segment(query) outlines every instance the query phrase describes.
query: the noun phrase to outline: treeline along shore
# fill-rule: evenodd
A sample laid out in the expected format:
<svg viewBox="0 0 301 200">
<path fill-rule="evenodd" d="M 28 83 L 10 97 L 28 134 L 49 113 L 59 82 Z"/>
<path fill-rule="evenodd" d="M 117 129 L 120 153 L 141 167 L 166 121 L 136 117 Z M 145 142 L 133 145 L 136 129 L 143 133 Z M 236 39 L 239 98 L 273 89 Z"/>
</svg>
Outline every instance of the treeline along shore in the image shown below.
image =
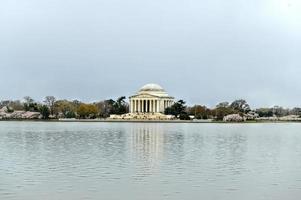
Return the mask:
<svg viewBox="0 0 301 200">
<path fill-rule="evenodd" d="M 0 120 L 47 120 L 74 121 L 78 120 L 83 121 L 115 121 L 110 119 L 110 115 L 122 115 L 129 112 L 129 105 L 126 101 L 126 96 L 121 96 L 115 100 L 111 99 L 91 103 L 87 103 L 76 100 L 63 100 L 57 99 L 53 96 L 46 96 L 43 101 L 39 102 L 27 96 L 20 100 L 4 100 L 0 101 Z M 297 107 L 293 108 L 284 108 L 280 106 L 276 106 L 268 108 L 260 108 L 252 109 L 249 105 L 246 100 L 241 99 L 231 102 L 224 102 L 220 103 L 213 108 L 209 108 L 203 105 L 199 105 L 187 106 L 184 100 L 179 100 L 165 110 L 164 114 L 167 115 L 173 116 L 173 121 L 186 120 L 209 122 L 234 122 L 279 121 L 292 121 L 301 122 L 301 108 Z"/>
</svg>

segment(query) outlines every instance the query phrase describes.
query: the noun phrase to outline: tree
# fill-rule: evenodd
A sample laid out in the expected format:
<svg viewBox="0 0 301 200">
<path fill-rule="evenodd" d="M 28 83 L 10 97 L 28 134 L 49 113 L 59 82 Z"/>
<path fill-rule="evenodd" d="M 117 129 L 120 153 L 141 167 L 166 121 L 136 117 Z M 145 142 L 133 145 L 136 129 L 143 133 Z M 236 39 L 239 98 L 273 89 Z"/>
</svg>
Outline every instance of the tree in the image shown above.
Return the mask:
<svg viewBox="0 0 301 200">
<path fill-rule="evenodd" d="M 194 115 L 196 119 L 208 119 L 211 114 L 211 110 L 205 106 L 197 105 L 194 106 L 190 108 L 189 109 L 189 113 L 190 115 Z"/>
<path fill-rule="evenodd" d="M 4 108 L 3 107 L 9 106 L 10 102 L 9 100 L 2 100 L 0 103 L 0 108 Z"/>
<path fill-rule="evenodd" d="M 50 110 L 51 115 L 54 115 L 54 107 L 56 99 L 54 96 L 46 96 L 44 102 L 48 107 Z"/>
<path fill-rule="evenodd" d="M 229 107 L 218 107 L 216 108 L 211 112 L 214 113 L 215 119 L 218 120 L 223 120 L 224 117 L 231 114 L 236 114 L 239 112 Z"/>
<path fill-rule="evenodd" d="M 19 110 L 19 111 L 24 109 L 24 105 L 22 104 L 20 100 L 14 100 L 16 101 L 11 101 L 9 104 L 10 107 L 14 110 Z"/>
<path fill-rule="evenodd" d="M 42 117 L 42 119 L 48 119 L 50 114 L 50 111 L 47 105 L 41 105 L 39 108 L 39 112 L 41 113 Z"/>
<path fill-rule="evenodd" d="M 23 104 L 18 100 L 13 101 L 11 100 L 4 100 L 6 101 L 1 101 L 0 104 L 0 108 L 4 107 L 8 107 L 13 110 L 23 110 L 24 108 Z"/>
<path fill-rule="evenodd" d="M 231 103 L 230 108 L 234 109 L 235 110 L 243 113 L 247 113 L 247 112 L 251 111 L 249 104 L 245 101 L 247 100 L 239 99 L 241 100 L 236 100 Z"/>
<path fill-rule="evenodd" d="M 76 107 L 73 102 L 72 102 L 65 100 L 59 100 L 55 102 L 54 107 L 54 114 L 58 116 L 59 117 L 61 116 L 65 118 L 75 118 L 76 116 L 75 111 L 76 113 Z"/>
<path fill-rule="evenodd" d="M 74 111 L 68 111 L 64 114 L 65 118 L 70 118 L 68 119 L 72 118 L 76 118 L 76 115 Z"/>
<path fill-rule="evenodd" d="M 109 117 L 110 114 L 113 106 L 113 103 L 110 103 L 109 104 L 108 100 L 104 100 L 106 101 L 100 101 L 95 103 L 95 105 L 98 109 L 99 113 L 99 116 L 104 118 Z M 109 102 L 113 101 L 114 102 L 111 98 L 111 101 Z"/>
<path fill-rule="evenodd" d="M 129 107 L 127 103 L 125 101 L 126 97 L 124 96 L 122 96 L 116 99 L 118 100 L 114 101 L 113 99 L 106 100 L 103 102 L 99 102 L 95 104 L 99 109 L 100 113 L 101 112 L 100 116 L 103 117 L 108 117 L 112 114 L 124 114 L 128 112 L 129 111 Z"/>
<path fill-rule="evenodd" d="M 297 107 L 293 108 L 290 112 L 291 115 L 296 115 L 301 116 L 301 108 Z"/>
<path fill-rule="evenodd" d="M 88 109 L 86 104 L 82 104 L 78 107 L 77 111 L 77 115 L 78 114 L 80 118 L 86 118 L 89 113 L 88 114 Z"/>
<path fill-rule="evenodd" d="M 271 109 L 273 110 L 273 114 L 278 117 L 282 117 L 288 115 L 289 115 L 289 110 L 279 106 L 275 106 Z"/>
<path fill-rule="evenodd" d="M 229 102 L 222 102 L 218 104 L 217 103 L 216 108 L 220 108 L 220 107 L 224 108 L 229 107 Z"/>
<path fill-rule="evenodd" d="M 8 106 L 6 106 L 7 112 L 9 113 L 13 113 L 14 111 L 14 109 L 12 107 Z"/>
<path fill-rule="evenodd" d="M 127 103 L 125 101 L 126 97 L 124 96 L 120 96 L 122 97 L 119 97 L 113 105 L 114 111 L 115 112 L 111 114 L 123 114 L 127 113 Z"/>
<path fill-rule="evenodd" d="M 184 113 L 179 114 L 179 119 L 182 120 L 191 120 L 191 119 L 188 113 L 184 112 Z"/>
<path fill-rule="evenodd" d="M 96 106 L 92 104 L 88 104 L 87 107 L 88 105 L 88 111 L 90 119 L 91 118 L 96 118 L 98 114 L 98 110 Z"/>
<path fill-rule="evenodd" d="M 27 96 L 24 97 L 25 103 L 29 104 L 34 103 L 34 101 L 31 97 Z"/>
<path fill-rule="evenodd" d="M 259 108 L 258 110 L 257 108 L 255 112 L 260 116 L 258 117 L 272 117 L 273 115 L 273 110 L 270 108 Z"/>
<path fill-rule="evenodd" d="M 85 104 L 83 103 L 78 107 L 77 112 L 81 119 L 82 118 L 95 118 L 97 116 L 98 112 L 97 107 L 95 105 L 91 104 Z"/>
<path fill-rule="evenodd" d="M 166 108 L 164 113 L 167 115 L 173 115 L 177 118 L 181 117 L 180 116 L 181 113 L 183 115 L 188 113 L 184 112 L 186 111 L 186 108 L 185 104 L 186 102 L 182 100 L 180 100 L 178 101 L 171 106 L 167 108 Z"/>
<path fill-rule="evenodd" d="M 110 100 L 105 100 L 104 103 L 104 107 L 103 114 L 104 112 L 104 117 L 109 117 L 111 113 L 112 114 L 117 114 L 114 112 L 116 112 L 114 108 L 115 101 L 112 99 L 108 99 Z"/>
<path fill-rule="evenodd" d="M 74 100 L 73 99 L 72 104 L 75 108 L 77 108 L 83 103 L 78 100 Z"/>
<path fill-rule="evenodd" d="M 39 110 L 38 105 L 31 97 L 27 96 L 25 97 L 24 98 L 25 102 L 24 103 L 24 110 L 27 111 L 38 112 Z"/>
</svg>

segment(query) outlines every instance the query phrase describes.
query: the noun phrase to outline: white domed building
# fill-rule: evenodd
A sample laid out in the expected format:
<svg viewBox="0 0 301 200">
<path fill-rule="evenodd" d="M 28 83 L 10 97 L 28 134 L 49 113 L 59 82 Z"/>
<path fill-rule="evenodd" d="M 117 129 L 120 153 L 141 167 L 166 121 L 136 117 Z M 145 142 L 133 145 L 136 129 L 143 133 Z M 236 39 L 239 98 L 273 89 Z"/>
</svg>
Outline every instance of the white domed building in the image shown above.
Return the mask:
<svg viewBox="0 0 301 200">
<path fill-rule="evenodd" d="M 130 113 L 164 113 L 165 109 L 170 106 L 174 103 L 174 97 L 169 96 L 167 93 L 160 85 L 151 83 L 152 84 L 147 84 L 142 87 L 135 95 L 129 97 L 130 109 Z"/>
</svg>

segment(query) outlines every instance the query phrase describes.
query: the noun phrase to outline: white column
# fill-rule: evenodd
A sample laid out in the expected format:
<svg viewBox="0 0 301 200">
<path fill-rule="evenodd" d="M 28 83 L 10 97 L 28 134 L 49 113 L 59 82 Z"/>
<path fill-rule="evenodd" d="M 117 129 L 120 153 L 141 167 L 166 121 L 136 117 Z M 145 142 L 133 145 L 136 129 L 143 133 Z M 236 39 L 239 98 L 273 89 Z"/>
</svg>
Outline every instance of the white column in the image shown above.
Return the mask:
<svg viewBox="0 0 301 200">
<path fill-rule="evenodd" d="M 141 107 L 140 98 L 138 101 L 138 112 L 140 112 L 140 105 Z"/>
<path fill-rule="evenodd" d="M 152 112 L 155 112 L 154 107 L 154 98 L 152 101 Z"/>
<path fill-rule="evenodd" d="M 132 100 L 132 113 L 136 112 L 135 111 L 135 100 Z"/>
<path fill-rule="evenodd" d="M 139 109 L 138 104 L 138 100 L 136 100 L 136 112 L 138 112 L 138 107 Z"/>
<path fill-rule="evenodd" d="M 152 114 L 153 110 L 153 100 L 150 100 L 150 111 Z"/>
<path fill-rule="evenodd" d="M 158 100 L 158 112 L 161 112 L 161 100 Z"/>
<path fill-rule="evenodd" d="M 141 113 L 142 111 L 142 100 L 139 100 L 140 105 L 139 109 Z"/>
<path fill-rule="evenodd" d="M 136 105 L 135 111 L 138 112 L 138 107 L 139 109 L 138 104 L 138 100 L 134 100 L 137 101 L 135 103 L 135 107 Z"/>
<path fill-rule="evenodd" d="M 130 100 L 130 113 L 134 112 L 133 111 L 133 100 Z"/>
<path fill-rule="evenodd" d="M 155 112 L 155 100 L 152 100 L 152 112 Z"/>
<path fill-rule="evenodd" d="M 144 100 L 142 100 L 142 111 L 140 112 L 144 112 Z"/>
</svg>

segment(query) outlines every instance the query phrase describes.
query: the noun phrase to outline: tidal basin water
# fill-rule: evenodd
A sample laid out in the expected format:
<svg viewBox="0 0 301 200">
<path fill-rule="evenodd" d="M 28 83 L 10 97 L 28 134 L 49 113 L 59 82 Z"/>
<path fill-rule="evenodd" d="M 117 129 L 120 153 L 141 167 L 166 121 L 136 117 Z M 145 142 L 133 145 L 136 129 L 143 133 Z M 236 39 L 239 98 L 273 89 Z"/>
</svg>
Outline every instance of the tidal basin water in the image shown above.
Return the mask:
<svg viewBox="0 0 301 200">
<path fill-rule="evenodd" d="M 27 122 L 0 122 L 0 200 L 81 200 L 85 199 L 100 200 L 193 200 L 197 199 L 216 200 L 256 200 L 260 199 L 279 200 L 301 200 L 301 124 L 288 123 L 274 124 L 179 124 L 157 123 L 93 123 Z"/>
</svg>

